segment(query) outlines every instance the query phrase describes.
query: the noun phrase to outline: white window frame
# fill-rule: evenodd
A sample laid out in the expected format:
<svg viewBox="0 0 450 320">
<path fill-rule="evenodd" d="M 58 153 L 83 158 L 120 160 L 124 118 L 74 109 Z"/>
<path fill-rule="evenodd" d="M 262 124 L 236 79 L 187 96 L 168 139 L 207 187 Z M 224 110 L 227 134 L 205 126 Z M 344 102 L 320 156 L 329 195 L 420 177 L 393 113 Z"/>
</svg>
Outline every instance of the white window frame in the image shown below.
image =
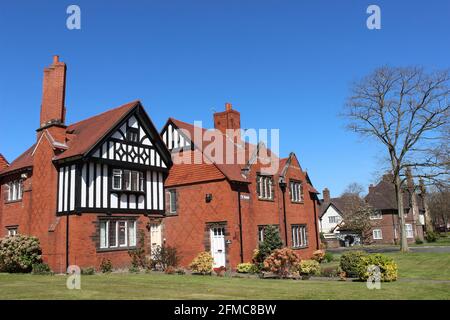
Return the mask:
<svg viewBox="0 0 450 320">
<path fill-rule="evenodd" d="M 373 229 L 372 233 L 374 241 L 375 240 L 381 240 L 383 239 L 382 230 L 380 229 Z"/>
<path fill-rule="evenodd" d="M 100 249 L 128 248 L 136 247 L 137 242 L 137 220 L 131 221 L 133 220 L 103 220 L 103 218 L 100 222 L 100 238 L 102 231 L 102 226 L 106 227 L 105 234 L 104 244 L 103 246 L 101 237 L 99 244 Z M 119 242 L 119 223 L 125 223 L 125 243 L 121 244 Z M 111 223 L 115 224 L 114 228 L 115 236 L 115 243 L 111 244 L 109 239 L 110 233 L 110 228 Z M 134 230 L 134 236 L 131 240 L 129 237 L 130 236 L 129 229 L 132 226 Z"/>
<path fill-rule="evenodd" d="M 290 180 L 290 188 L 291 202 L 298 203 L 303 202 L 303 185 L 301 181 L 292 180 L 291 182 Z"/>
<path fill-rule="evenodd" d="M 8 194 L 7 201 L 10 202 L 14 201 L 18 201 L 22 200 L 23 194 L 22 190 L 23 186 L 22 187 L 23 181 L 22 179 L 18 179 L 20 180 L 15 180 L 10 182 L 7 184 L 8 188 Z"/>
<path fill-rule="evenodd" d="M 307 226 L 305 225 L 298 224 L 296 225 L 291 225 L 292 241 L 292 247 L 295 248 L 304 248 L 308 246 Z"/>
<path fill-rule="evenodd" d="M 7 235 L 10 236 L 14 236 L 18 234 L 18 227 L 7 227 Z"/>
<path fill-rule="evenodd" d="M 412 224 L 405 224 L 405 228 L 406 238 L 410 239 L 414 238 L 414 233 Z"/>
<path fill-rule="evenodd" d="M 339 221 L 339 216 L 329 216 L 329 222 L 330 224 L 334 224 L 339 222 L 338 219 Z"/>
<path fill-rule="evenodd" d="M 177 212 L 177 196 L 176 191 L 175 189 L 171 189 L 170 191 L 169 189 L 169 212 L 173 214 Z M 173 199 L 174 196 L 175 197 L 175 201 L 176 202 L 172 203 Z"/>
<path fill-rule="evenodd" d="M 266 225 L 259 225 L 258 228 L 258 242 L 263 242 L 264 240 L 264 233 Z"/>
<path fill-rule="evenodd" d="M 258 195 L 258 199 L 268 200 L 272 200 L 274 199 L 273 190 L 273 178 L 272 176 L 264 175 L 257 175 L 257 179 L 259 180 L 259 183 L 257 183 L 257 186 L 259 186 Z"/>
<path fill-rule="evenodd" d="M 121 190 L 122 188 L 122 170 L 120 169 L 113 169 L 113 174 L 112 189 L 117 190 Z M 119 177 L 119 187 L 115 187 L 114 183 L 115 177 Z"/>
</svg>

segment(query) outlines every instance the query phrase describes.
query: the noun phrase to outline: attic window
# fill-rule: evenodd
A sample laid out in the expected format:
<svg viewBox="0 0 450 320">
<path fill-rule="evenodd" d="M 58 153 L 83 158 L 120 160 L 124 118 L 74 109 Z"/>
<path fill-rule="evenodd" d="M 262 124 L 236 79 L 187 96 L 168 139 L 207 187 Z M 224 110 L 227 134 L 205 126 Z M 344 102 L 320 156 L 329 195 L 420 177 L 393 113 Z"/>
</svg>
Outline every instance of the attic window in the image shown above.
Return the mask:
<svg viewBox="0 0 450 320">
<path fill-rule="evenodd" d="M 127 131 L 127 140 L 131 142 L 135 142 L 137 143 L 139 139 L 138 130 L 134 128 L 129 128 Z"/>
<path fill-rule="evenodd" d="M 299 181 L 290 181 L 290 189 L 291 201 L 294 202 L 302 202 L 303 200 L 303 186 L 301 182 Z"/>
</svg>

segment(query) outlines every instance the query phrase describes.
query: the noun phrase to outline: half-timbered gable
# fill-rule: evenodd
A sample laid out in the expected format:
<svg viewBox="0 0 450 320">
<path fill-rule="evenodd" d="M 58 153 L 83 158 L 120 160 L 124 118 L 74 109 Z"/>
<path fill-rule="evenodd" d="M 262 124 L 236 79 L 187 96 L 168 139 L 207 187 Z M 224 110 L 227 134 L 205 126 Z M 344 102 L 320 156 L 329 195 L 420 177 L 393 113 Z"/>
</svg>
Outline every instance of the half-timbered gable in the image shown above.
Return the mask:
<svg viewBox="0 0 450 320">
<path fill-rule="evenodd" d="M 162 214 L 164 210 L 164 199 L 163 184 L 171 163 L 170 156 L 160 137 L 139 102 L 135 106 L 112 128 L 107 132 L 82 155 L 66 164 L 63 157 L 59 158 L 58 195 L 58 213 L 85 212 L 115 212 L 132 213 L 141 212 L 150 214 L 155 213 Z"/>
<path fill-rule="evenodd" d="M 170 118 L 166 124 L 161 132 L 162 139 L 167 147 L 171 152 L 180 150 L 193 149 L 193 144 L 192 139 L 194 139 L 194 131 L 191 132 L 185 129 L 181 128 L 177 125 L 178 120 L 175 120 Z"/>
</svg>

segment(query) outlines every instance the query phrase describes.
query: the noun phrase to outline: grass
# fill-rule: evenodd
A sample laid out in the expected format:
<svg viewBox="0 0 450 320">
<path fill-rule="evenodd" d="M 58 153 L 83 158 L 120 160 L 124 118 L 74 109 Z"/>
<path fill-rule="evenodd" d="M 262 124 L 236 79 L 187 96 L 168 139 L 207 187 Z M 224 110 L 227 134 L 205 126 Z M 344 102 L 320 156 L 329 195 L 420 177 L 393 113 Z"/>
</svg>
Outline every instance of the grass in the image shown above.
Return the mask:
<svg viewBox="0 0 450 320">
<path fill-rule="evenodd" d="M 422 246 L 450 246 L 450 233 L 441 233 L 440 235 L 435 242 L 430 242 L 424 241 L 424 243 L 420 244 L 411 244 L 411 246 L 419 247 Z"/>
<path fill-rule="evenodd" d="M 397 262 L 399 266 L 399 281 L 391 283 L 382 283 L 380 290 L 368 290 L 365 282 L 333 281 L 325 281 L 311 280 L 306 281 L 235 278 L 222 278 L 206 276 L 174 275 L 167 275 L 158 273 L 142 274 L 117 274 L 82 276 L 81 281 L 81 290 L 68 290 L 65 285 L 67 276 L 41 276 L 26 274 L 0 274 L 0 299 L 443 299 L 450 300 L 450 255 L 441 253 L 411 253 L 407 254 L 389 253 Z M 339 261 L 334 261 L 326 265 L 337 265 Z"/>
</svg>

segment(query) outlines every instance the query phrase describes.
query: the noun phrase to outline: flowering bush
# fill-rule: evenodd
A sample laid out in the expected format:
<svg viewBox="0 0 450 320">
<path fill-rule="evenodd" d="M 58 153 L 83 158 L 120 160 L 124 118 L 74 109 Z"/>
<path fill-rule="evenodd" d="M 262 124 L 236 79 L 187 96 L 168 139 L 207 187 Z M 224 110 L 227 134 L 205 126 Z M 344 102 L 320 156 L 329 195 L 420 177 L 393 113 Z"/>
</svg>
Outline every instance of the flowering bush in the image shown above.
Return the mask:
<svg viewBox="0 0 450 320">
<path fill-rule="evenodd" d="M 396 281 L 398 276 L 397 272 L 398 270 L 397 265 L 392 258 L 379 254 L 372 254 L 374 255 L 369 255 L 362 258 L 361 265 L 359 269 L 358 276 L 360 280 L 366 281 L 372 273 L 368 267 L 373 265 L 378 267 L 380 271 L 381 275 L 381 281 L 387 282 Z"/>
<path fill-rule="evenodd" d="M 271 255 L 264 260 L 264 266 L 265 270 L 270 271 L 276 274 L 282 278 L 286 278 L 292 273 L 298 270 L 298 265 L 300 260 L 296 253 L 292 249 L 286 248 L 281 249 L 277 249 L 273 251 Z"/>
<path fill-rule="evenodd" d="M 313 252 L 313 256 L 312 259 L 318 262 L 319 263 L 320 263 L 324 260 L 325 256 L 325 251 L 323 250 L 317 250 Z"/>
<path fill-rule="evenodd" d="M 320 274 L 320 267 L 319 263 L 315 260 L 302 260 L 298 266 L 298 270 L 300 274 L 301 275 L 307 277 Z"/>
<path fill-rule="evenodd" d="M 212 270 L 214 261 L 213 258 L 209 252 L 202 252 L 197 255 L 197 256 L 191 263 L 189 266 L 193 272 L 203 274 L 210 274 Z"/>
<path fill-rule="evenodd" d="M 10 236 L 0 239 L 0 271 L 13 273 L 24 272 L 28 272 L 32 271 L 32 267 L 34 264 L 38 264 L 42 262 L 42 258 L 41 256 L 42 252 L 39 241 L 36 237 L 20 235 Z"/>
</svg>

